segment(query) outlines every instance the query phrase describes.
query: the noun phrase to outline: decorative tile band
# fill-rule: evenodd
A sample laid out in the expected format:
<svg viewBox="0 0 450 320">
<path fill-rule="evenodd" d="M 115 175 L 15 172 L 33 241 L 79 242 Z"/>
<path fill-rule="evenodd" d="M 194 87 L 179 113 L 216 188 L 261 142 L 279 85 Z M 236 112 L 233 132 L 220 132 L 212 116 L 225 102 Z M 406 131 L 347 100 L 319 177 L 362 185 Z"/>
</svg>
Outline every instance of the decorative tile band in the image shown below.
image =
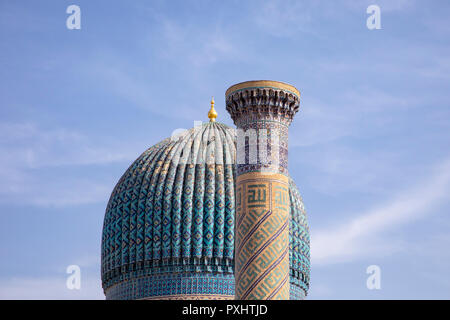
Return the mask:
<svg viewBox="0 0 450 320">
<path fill-rule="evenodd" d="M 294 116 L 299 111 L 300 95 L 297 89 L 293 86 L 282 83 L 270 81 L 251 81 L 238 84 L 233 86 L 228 89 L 225 96 L 226 102 L 226 108 L 237 127 L 242 127 L 243 123 L 256 120 L 275 120 L 283 123 L 287 125 L 291 123 Z"/>
<path fill-rule="evenodd" d="M 306 296 L 305 293 L 304 289 L 300 288 L 300 287 L 291 283 L 290 286 L 290 300 L 304 300 Z"/>
<path fill-rule="evenodd" d="M 252 300 L 279 299 L 285 300 L 289 299 L 289 210 L 290 206 L 289 197 L 289 182 L 288 177 L 282 174 L 266 174 L 258 172 L 244 173 L 237 177 L 237 188 L 236 215 L 237 213 L 235 270 L 236 282 L 236 298 Z"/>
<path fill-rule="evenodd" d="M 105 293 L 107 299 L 111 300 L 158 299 L 170 299 L 190 297 L 197 300 L 201 297 L 212 299 L 220 299 L 227 296 L 230 300 L 234 298 L 234 275 L 212 274 L 203 273 L 199 274 L 181 274 L 172 274 L 144 277 L 122 282 L 115 285 L 107 289 Z"/>
<path fill-rule="evenodd" d="M 263 120 L 246 123 L 241 123 L 239 129 L 236 130 L 237 152 L 236 175 L 252 171 L 282 173 L 288 176 L 288 126 L 282 122 L 276 121 L 268 121 Z"/>
<path fill-rule="evenodd" d="M 164 296 L 160 296 L 141 299 L 144 300 L 234 300 L 235 296 L 225 295 L 210 294 L 208 295 L 180 295 Z"/>
<path fill-rule="evenodd" d="M 167 139 L 145 151 L 128 169 L 121 178 L 112 193 L 105 214 L 102 238 L 102 282 L 104 290 L 122 281 L 169 272 L 178 273 L 233 273 L 234 260 L 234 192 L 235 160 L 234 130 L 217 122 L 211 122 L 200 126 L 193 128 L 177 139 Z M 211 165 L 208 161 L 209 155 L 215 155 Z"/>
<path fill-rule="evenodd" d="M 211 122 L 192 129 L 177 139 L 167 139 L 145 151 L 129 168 L 121 178 L 113 192 L 106 211 L 102 239 L 102 272 L 103 288 L 108 299 L 233 299 L 235 295 L 234 257 L 238 258 L 242 276 L 238 284 L 245 299 L 303 299 L 308 291 L 310 280 L 309 249 L 309 230 L 301 197 L 292 179 L 286 187 L 288 176 L 288 126 L 298 108 L 298 99 L 288 92 L 273 88 L 244 88 L 233 93 L 226 104 L 235 115 L 235 122 L 239 129 L 244 130 L 244 140 L 239 141 L 239 133 L 217 122 Z M 280 218 L 278 205 L 273 205 L 275 186 L 281 186 L 288 190 L 289 223 Z M 255 175 L 238 195 L 235 177 L 251 174 Z M 286 251 L 284 235 L 288 229 L 290 250 Z M 244 162 L 235 161 L 239 152 L 245 155 Z M 246 214 L 235 214 L 236 208 L 245 209 Z M 240 241 L 235 243 L 235 230 L 239 233 Z M 256 200 L 265 198 L 263 206 Z M 288 268 L 283 264 L 288 256 Z M 254 278 L 250 277 L 248 272 L 255 272 Z M 264 238 L 258 238 L 262 231 Z"/>
<path fill-rule="evenodd" d="M 264 88 L 271 88 L 277 90 L 281 89 L 291 93 L 295 95 L 299 98 L 300 97 L 300 93 L 297 88 L 289 84 L 282 82 L 278 81 L 266 80 L 257 80 L 255 81 L 248 81 L 239 83 L 234 85 L 227 89 L 225 95 L 227 96 L 233 92 L 245 89 Z"/>
</svg>

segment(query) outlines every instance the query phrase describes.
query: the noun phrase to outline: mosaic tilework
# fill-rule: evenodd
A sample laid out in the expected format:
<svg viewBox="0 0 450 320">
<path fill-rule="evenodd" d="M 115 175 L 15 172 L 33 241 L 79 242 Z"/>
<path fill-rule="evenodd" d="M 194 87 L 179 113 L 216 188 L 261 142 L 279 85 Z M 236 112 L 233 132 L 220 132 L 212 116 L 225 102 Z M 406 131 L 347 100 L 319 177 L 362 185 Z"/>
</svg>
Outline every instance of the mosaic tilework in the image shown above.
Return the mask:
<svg viewBox="0 0 450 320">
<path fill-rule="evenodd" d="M 251 81 L 240 83 L 229 88 L 226 92 L 226 109 L 230 114 L 234 122 L 238 129 L 238 136 L 241 128 L 244 132 L 250 129 L 258 131 L 258 140 L 259 138 L 259 131 L 267 129 L 269 137 L 272 131 L 278 133 L 279 137 L 277 142 L 268 142 L 268 148 L 275 148 L 279 154 L 279 164 L 274 166 L 269 163 L 273 161 L 273 156 L 269 149 L 268 164 L 261 163 L 259 158 L 257 163 L 246 162 L 245 164 L 238 163 L 237 175 L 251 171 L 283 173 L 288 176 L 288 127 L 299 109 L 300 103 L 300 95 L 298 90 L 294 86 L 279 82 L 262 80 L 264 81 Z M 248 145 L 244 153 L 248 154 Z"/>
<path fill-rule="evenodd" d="M 176 273 L 185 272 L 233 274 L 234 260 L 234 158 L 235 160 L 234 130 L 220 123 L 212 122 L 194 128 L 174 139 L 166 139 L 143 153 L 128 169 L 121 178 L 114 189 L 106 210 L 102 238 L 102 283 L 105 290 L 116 284 L 140 277 L 170 272 Z"/>
<path fill-rule="evenodd" d="M 153 276 L 137 278 L 119 283 L 111 287 L 106 290 L 106 298 L 113 300 L 129 300 L 142 299 L 151 297 L 155 299 L 183 298 L 183 296 L 189 296 L 193 299 L 197 299 L 202 297 L 207 298 L 221 299 L 226 298 L 232 299 L 234 296 L 234 277 L 230 275 L 216 274 L 212 273 L 207 275 L 194 273 L 180 274 L 164 274 Z"/>
<path fill-rule="evenodd" d="M 239 143 L 245 143 L 244 147 L 245 161 L 236 164 L 236 175 L 248 172 L 271 172 L 282 173 L 288 176 L 288 128 L 286 124 L 274 121 L 263 120 L 261 121 L 246 121 L 241 123 L 240 131 L 237 129 L 238 151 L 240 147 Z M 254 146 L 251 145 L 249 136 L 252 131 L 255 136 Z M 266 151 L 266 156 L 259 152 L 263 144 Z M 276 154 L 278 160 L 274 160 Z M 250 153 L 252 147 L 255 149 Z"/>
<path fill-rule="evenodd" d="M 237 223 L 236 228 L 236 257 L 235 261 L 236 287 L 236 299 L 250 299 L 254 300 L 273 299 L 289 299 L 289 213 L 288 178 L 280 174 L 265 175 L 260 173 L 251 172 L 237 176 L 237 194 L 238 200 L 236 206 Z"/>
<path fill-rule="evenodd" d="M 294 287 L 302 291 L 302 295 L 296 295 L 294 296 L 305 297 L 309 289 L 310 277 L 310 237 L 306 214 L 302 199 L 299 192 L 292 179 L 290 179 L 289 186 L 290 208 L 290 222 L 289 239 L 290 252 L 289 256 L 290 262 L 290 274 L 291 290 Z M 291 293 L 291 300 L 293 297 Z"/>
<path fill-rule="evenodd" d="M 237 127 L 237 175 L 236 184 L 237 194 L 236 213 L 237 217 L 236 230 L 236 257 L 235 261 L 236 287 L 236 298 L 241 299 L 288 299 L 302 296 L 295 291 L 290 296 L 290 285 L 306 293 L 305 287 L 309 285 L 299 280 L 305 278 L 299 270 L 300 266 L 299 261 L 302 254 L 298 239 L 300 233 L 299 218 L 299 211 L 296 207 L 292 208 L 290 202 L 297 206 L 296 199 L 291 199 L 288 169 L 288 128 L 299 108 L 300 95 L 297 89 L 287 84 L 273 81 L 248 81 L 230 87 L 226 93 L 226 108 Z"/>
<path fill-rule="evenodd" d="M 102 282 L 107 296 L 117 299 L 130 299 L 151 298 L 159 284 L 157 277 L 168 274 L 191 278 L 193 274 L 197 277 L 216 278 L 232 276 L 234 272 L 235 182 L 236 137 L 232 129 L 220 123 L 208 123 L 190 130 L 178 139 L 166 139 L 145 151 L 128 169 L 118 182 L 112 193 L 106 211 L 102 239 Z M 303 299 L 309 287 L 309 232 L 302 200 L 294 182 L 289 180 L 289 281 L 290 286 L 289 295 L 291 299 Z M 234 293 L 234 280 L 232 280 L 232 290 L 223 295 L 217 294 L 168 294 L 155 296 L 159 298 L 219 299 L 232 297 Z M 257 123 L 262 128 L 273 128 L 268 120 L 267 124 Z M 143 279 L 147 279 L 147 285 L 142 284 Z M 229 289 L 231 285 L 223 283 Z M 259 195 L 255 192 L 255 200 Z"/>
<path fill-rule="evenodd" d="M 304 300 L 306 296 L 305 291 L 298 286 L 293 284 L 290 284 L 290 291 L 289 300 Z"/>
</svg>

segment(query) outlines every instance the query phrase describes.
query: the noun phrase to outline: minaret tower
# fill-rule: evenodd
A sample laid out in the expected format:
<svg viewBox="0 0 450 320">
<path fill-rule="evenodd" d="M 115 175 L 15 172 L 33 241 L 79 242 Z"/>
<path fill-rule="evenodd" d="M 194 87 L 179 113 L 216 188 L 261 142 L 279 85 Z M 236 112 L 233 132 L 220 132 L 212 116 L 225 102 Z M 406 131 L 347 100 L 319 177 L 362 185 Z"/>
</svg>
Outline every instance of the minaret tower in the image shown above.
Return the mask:
<svg viewBox="0 0 450 320">
<path fill-rule="evenodd" d="M 236 216 L 235 273 L 235 297 L 241 300 L 289 299 L 289 207 L 288 146 L 288 128 L 299 108 L 300 93 L 295 87 L 281 82 L 280 81 L 248 81 L 231 86 L 226 92 L 226 108 L 237 127 L 236 195 Z"/>
</svg>

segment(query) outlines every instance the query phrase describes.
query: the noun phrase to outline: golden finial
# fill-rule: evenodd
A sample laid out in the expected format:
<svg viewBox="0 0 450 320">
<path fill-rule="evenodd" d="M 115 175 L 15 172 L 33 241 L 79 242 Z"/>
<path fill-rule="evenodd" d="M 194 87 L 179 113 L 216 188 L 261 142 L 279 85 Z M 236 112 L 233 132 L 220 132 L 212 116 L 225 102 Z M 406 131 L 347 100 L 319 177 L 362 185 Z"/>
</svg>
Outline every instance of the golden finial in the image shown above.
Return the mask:
<svg viewBox="0 0 450 320">
<path fill-rule="evenodd" d="M 217 113 L 214 108 L 214 99 L 212 96 L 211 103 L 211 108 L 209 112 L 208 113 L 208 117 L 210 120 L 210 122 L 215 122 L 215 120 L 217 117 Z"/>
</svg>

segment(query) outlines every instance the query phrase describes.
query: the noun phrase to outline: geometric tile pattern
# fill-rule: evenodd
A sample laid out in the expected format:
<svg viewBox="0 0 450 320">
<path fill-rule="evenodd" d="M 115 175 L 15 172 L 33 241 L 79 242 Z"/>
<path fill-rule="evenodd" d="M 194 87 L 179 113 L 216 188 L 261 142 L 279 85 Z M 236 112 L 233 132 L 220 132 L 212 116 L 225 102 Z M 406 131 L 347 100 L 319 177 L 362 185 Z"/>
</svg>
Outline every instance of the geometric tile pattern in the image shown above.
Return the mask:
<svg viewBox="0 0 450 320">
<path fill-rule="evenodd" d="M 102 283 L 107 298 L 120 299 L 145 299 L 155 297 L 159 299 L 185 298 L 218 299 L 234 296 L 235 214 L 236 137 L 233 129 L 217 122 L 210 122 L 192 129 L 177 139 L 166 139 L 145 151 L 128 169 L 119 180 L 112 193 L 106 209 L 102 237 L 101 267 Z M 289 179 L 289 278 L 291 299 L 303 298 L 309 289 L 309 233 L 306 216 L 300 195 L 293 181 Z M 167 290 L 164 283 L 176 283 L 175 288 L 183 288 L 190 294 Z M 208 291 L 212 285 L 213 295 Z"/>
<path fill-rule="evenodd" d="M 264 174 L 256 172 L 250 172 L 237 177 L 236 230 L 236 252 L 235 265 L 236 299 L 243 300 L 289 299 L 289 212 L 288 177 L 281 174 Z"/>
<path fill-rule="evenodd" d="M 288 174 L 288 128 L 299 109 L 300 93 L 296 88 L 288 84 L 274 81 L 261 80 L 239 83 L 230 87 L 226 92 L 226 108 L 237 127 L 237 155 L 239 162 L 236 166 L 236 247 L 235 270 L 236 295 L 237 299 L 295 299 L 305 297 L 309 287 L 309 235 L 302 203 L 298 203 L 299 194 Z M 290 184 L 294 185 L 292 193 Z"/>
<path fill-rule="evenodd" d="M 107 289 L 106 294 L 106 299 L 117 300 L 126 300 L 147 299 L 151 297 L 154 299 L 178 299 L 188 295 L 191 299 L 196 299 L 196 295 L 205 298 L 210 297 L 217 300 L 220 296 L 224 299 L 234 299 L 234 277 L 231 275 L 218 274 L 210 275 L 195 273 L 187 274 L 164 274 L 134 279 L 126 282 L 119 283 Z"/>
<path fill-rule="evenodd" d="M 309 289 L 310 279 L 310 236 L 307 218 L 302 198 L 295 184 L 292 179 L 290 179 L 289 186 L 290 208 L 290 220 L 289 241 L 290 251 L 289 249 L 291 292 L 293 287 L 301 290 L 303 294 L 295 296 L 305 297 Z M 290 299 L 293 299 L 292 294 Z"/>
<path fill-rule="evenodd" d="M 291 283 L 290 286 L 290 295 L 289 300 L 304 300 L 306 296 L 305 291 L 298 286 Z"/>
<path fill-rule="evenodd" d="M 166 139 L 145 151 L 128 169 L 120 179 L 113 191 L 106 210 L 102 238 L 102 282 L 105 290 L 121 282 L 160 274 L 189 272 L 233 275 L 234 262 L 234 162 L 235 157 L 234 130 L 220 123 L 210 122 L 194 128 L 182 135 L 173 139 Z"/>
</svg>

